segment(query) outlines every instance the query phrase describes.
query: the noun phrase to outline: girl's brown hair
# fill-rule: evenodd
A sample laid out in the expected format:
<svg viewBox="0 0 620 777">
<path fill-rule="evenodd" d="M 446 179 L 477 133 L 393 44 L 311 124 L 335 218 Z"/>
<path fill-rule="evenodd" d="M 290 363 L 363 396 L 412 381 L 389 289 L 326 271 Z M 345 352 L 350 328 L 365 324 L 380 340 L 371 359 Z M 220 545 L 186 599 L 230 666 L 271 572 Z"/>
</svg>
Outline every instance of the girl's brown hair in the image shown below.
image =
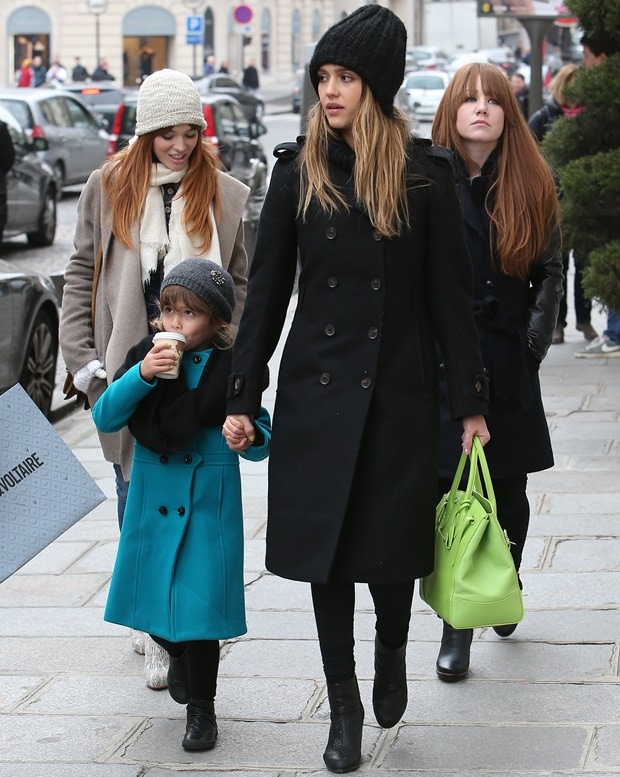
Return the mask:
<svg viewBox="0 0 620 777">
<path fill-rule="evenodd" d="M 209 317 L 213 328 L 213 346 L 221 350 L 226 350 L 232 347 L 235 337 L 235 328 L 215 314 L 209 306 L 194 292 L 182 286 L 176 285 L 170 285 L 165 287 L 161 293 L 158 305 L 161 312 L 165 307 L 182 307 Z M 155 331 L 164 331 L 161 317 L 150 321 Z"/>
<path fill-rule="evenodd" d="M 356 200 L 365 210 L 375 228 L 386 237 L 391 238 L 401 234 L 408 225 L 408 210 L 406 182 L 410 136 L 410 124 L 404 113 L 395 107 L 393 117 L 387 117 L 375 100 L 369 88 L 364 83 L 359 108 L 354 119 L 352 129 L 355 145 L 354 185 Z M 349 206 L 330 178 L 327 149 L 330 138 L 340 138 L 339 134 L 330 128 L 321 106 L 318 102 L 310 111 L 306 139 L 300 157 L 301 183 L 298 213 L 304 219 L 314 197 L 328 215 L 339 209 L 349 210 Z"/>
<path fill-rule="evenodd" d="M 103 168 L 103 182 L 105 193 L 112 205 L 112 233 L 126 247 L 133 248 L 130 234 L 132 225 L 139 219 L 147 194 L 154 162 L 153 145 L 155 137 L 167 133 L 168 127 L 138 137 L 130 144 L 115 155 Z M 182 193 L 185 199 L 185 207 L 183 213 L 183 225 L 188 234 L 198 239 L 201 250 L 206 250 L 211 243 L 213 232 L 209 204 L 213 204 L 216 220 L 220 215 L 220 204 L 217 185 L 216 173 L 219 163 L 212 148 L 203 141 L 200 127 L 193 127 L 199 134 L 199 141 L 189 157 L 187 171 L 182 182 Z"/>
<path fill-rule="evenodd" d="M 456 128 L 457 112 L 467 97 L 476 95 L 478 76 L 483 92 L 497 100 L 505 115 L 504 129 L 495 149 L 496 161 L 496 176 L 487 196 L 487 209 L 491 222 L 492 235 L 491 243 L 494 260 L 506 275 L 523 279 L 527 277 L 530 266 L 548 247 L 552 232 L 559 222 L 559 211 L 555 185 L 550 169 L 540 151 L 537 143 L 526 122 L 506 76 L 497 66 L 486 63 L 471 63 L 460 68 L 450 81 L 438 108 L 432 127 L 433 143 L 452 149 L 469 167 L 474 165 Z"/>
</svg>

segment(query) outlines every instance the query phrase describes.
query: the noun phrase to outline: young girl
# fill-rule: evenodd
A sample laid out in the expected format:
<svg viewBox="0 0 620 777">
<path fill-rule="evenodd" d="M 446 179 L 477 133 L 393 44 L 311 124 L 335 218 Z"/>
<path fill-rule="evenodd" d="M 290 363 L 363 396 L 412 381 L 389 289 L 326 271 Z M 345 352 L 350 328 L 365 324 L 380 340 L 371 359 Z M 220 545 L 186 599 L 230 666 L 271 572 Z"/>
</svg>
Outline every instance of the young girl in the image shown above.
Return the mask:
<svg viewBox="0 0 620 777">
<path fill-rule="evenodd" d="M 165 68 L 145 78 L 138 93 L 136 113 L 136 136 L 130 144 L 91 175 L 79 199 L 73 252 L 66 269 L 59 337 L 64 359 L 78 389 L 86 392 L 92 407 L 122 363 L 128 349 L 149 333 L 148 323 L 157 313 L 154 303 L 158 298 L 162 276 L 183 259 L 198 257 L 218 261 L 232 276 L 236 286 L 232 324 L 238 324 L 246 293 L 247 258 L 243 240 L 243 214 L 249 188 L 220 170 L 216 155 L 201 135 L 206 126 L 200 95 L 189 75 Z M 133 453 L 133 439 L 128 428 L 116 434 L 99 434 L 105 459 L 113 463 L 116 481 L 119 526 L 122 522 Z M 163 649 L 138 631 L 131 634 L 135 651 L 145 653 L 146 685 L 154 689 L 165 688 L 169 658 Z"/>
<path fill-rule="evenodd" d="M 472 312 L 471 275 L 449 153 L 413 139 L 407 117 L 392 105 L 404 75 L 406 35 L 404 24 L 387 8 L 373 4 L 361 7 L 328 30 L 315 47 L 308 73 L 320 100 L 311 113 L 305 141 L 280 149 L 261 217 L 246 306 L 236 344 L 225 434 L 232 449 L 242 449 L 260 405 L 262 372 L 278 342 L 294 282 L 299 252 L 301 267 L 296 313 L 281 361 L 269 473 L 267 568 L 282 577 L 310 582 L 331 714 L 331 726 L 323 758 L 328 769 L 338 773 L 356 769 L 360 763 L 364 713 L 355 672 L 354 643 L 355 582 L 368 583 L 376 614 L 373 714 L 383 728 L 397 725 L 407 707 L 406 649 L 415 579 L 430 573 L 433 563 L 438 437 L 438 369 L 435 357 L 436 337 L 445 351 L 453 416 L 461 421 L 464 448 L 469 451 L 474 433 L 487 442 L 485 382 Z"/>
<path fill-rule="evenodd" d="M 172 699 L 187 706 L 187 729 L 182 744 L 188 750 L 212 749 L 218 736 L 214 708 L 219 657 L 219 641 L 246 633 L 243 585 L 243 530 L 238 455 L 228 449 L 221 435 L 233 335 L 230 324 L 235 303 L 234 282 L 229 274 L 213 261 L 192 258 L 180 263 L 164 277 L 160 299 L 161 315 L 157 328 L 186 337 L 179 378 L 172 380 L 155 377 L 173 366 L 177 357 L 165 341 L 154 344 L 150 335 L 131 349 L 115 380 L 93 406 L 93 418 L 100 431 L 110 434 L 128 426 L 136 440 L 127 504 L 104 619 L 147 632 L 171 655 L 167 684 Z M 248 459 L 259 461 L 268 455 L 270 424 L 268 414 L 262 409 L 240 451 Z"/>
<path fill-rule="evenodd" d="M 474 62 L 459 69 L 450 82 L 437 111 L 432 129 L 433 141 L 454 151 L 457 159 L 457 185 L 463 208 L 465 233 L 474 273 L 474 309 L 483 359 L 489 375 L 489 427 L 491 438 L 486 454 L 495 491 L 498 518 L 510 538 L 513 559 L 518 572 L 529 525 L 529 506 L 526 490 L 528 473 L 553 467 L 552 448 L 543 406 L 538 371 L 552 340 L 562 288 L 563 273 L 558 220 L 558 205 L 554 180 L 502 71 L 494 65 Z M 468 675 L 472 629 L 455 630 L 446 622 L 436 668 L 440 680 L 457 682 Z M 446 395 L 442 407 L 439 495 L 449 489 L 458 461 L 459 426 L 450 419 Z M 499 636 L 509 636 L 517 625 L 494 627 Z"/>
</svg>

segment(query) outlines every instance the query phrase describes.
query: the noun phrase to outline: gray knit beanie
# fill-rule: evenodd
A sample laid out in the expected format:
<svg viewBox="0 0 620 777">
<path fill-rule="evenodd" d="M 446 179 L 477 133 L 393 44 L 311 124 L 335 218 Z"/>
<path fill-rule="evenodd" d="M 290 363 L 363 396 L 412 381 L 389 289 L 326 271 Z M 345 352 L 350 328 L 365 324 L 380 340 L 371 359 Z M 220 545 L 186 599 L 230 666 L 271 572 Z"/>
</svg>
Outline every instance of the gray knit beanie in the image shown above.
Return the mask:
<svg viewBox="0 0 620 777">
<path fill-rule="evenodd" d="M 328 29 L 317 43 L 309 67 L 309 76 L 314 89 L 318 94 L 318 71 L 321 66 L 328 64 L 336 65 L 352 70 L 367 84 L 384 113 L 392 116 L 394 99 L 404 77 L 407 33 L 404 24 L 392 11 L 379 5 L 362 6 Z"/>
<path fill-rule="evenodd" d="M 183 73 L 169 69 L 165 69 L 154 72 L 143 81 L 138 93 L 135 135 L 139 136 L 168 127 L 185 124 L 194 125 L 204 130 L 206 126 L 200 95 L 191 78 Z"/>
<path fill-rule="evenodd" d="M 235 293 L 234 282 L 230 274 L 218 264 L 208 259 L 190 258 L 181 262 L 170 270 L 164 278 L 161 287 L 162 292 L 167 286 L 181 286 L 193 292 L 219 317 L 227 323 L 231 322 L 233 309 L 235 305 Z"/>
</svg>

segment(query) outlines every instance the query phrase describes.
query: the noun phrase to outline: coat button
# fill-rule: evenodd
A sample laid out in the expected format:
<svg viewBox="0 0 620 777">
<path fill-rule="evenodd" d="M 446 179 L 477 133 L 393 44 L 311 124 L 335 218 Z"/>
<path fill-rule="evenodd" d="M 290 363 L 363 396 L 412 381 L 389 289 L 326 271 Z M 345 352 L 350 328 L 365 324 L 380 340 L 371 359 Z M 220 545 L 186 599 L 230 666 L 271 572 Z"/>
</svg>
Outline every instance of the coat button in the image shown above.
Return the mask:
<svg viewBox="0 0 620 777">
<path fill-rule="evenodd" d="M 378 290 L 380 289 L 382 285 L 381 280 L 380 278 L 372 278 L 370 282 L 371 288 L 374 290 Z"/>
<path fill-rule="evenodd" d="M 485 282 L 485 286 L 488 288 L 493 288 L 494 286 L 494 284 L 492 280 L 488 280 Z"/>
<path fill-rule="evenodd" d="M 202 360 L 201 356 L 197 355 L 194 355 L 193 358 L 193 363 L 196 364 L 200 364 Z"/>
<path fill-rule="evenodd" d="M 161 464 L 167 464 L 168 462 L 168 458 L 166 455 L 162 455 L 159 460 Z"/>
<path fill-rule="evenodd" d="M 159 513 L 162 515 L 166 515 L 169 513 L 167 507 L 163 506 L 163 505 L 159 507 Z"/>
<path fill-rule="evenodd" d="M 374 229 L 372 235 L 373 239 L 376 241 L 380 241 L 382 240 L 382 236 L 380 232 L 376 229 Z"/>
<path fill-rule="evenodd" d="M 193 463 L 192 462 L 192 456 L 188 454 L 185 454 L 183 458 L 184 463 L 189 464 Z"/>
<path fill-rule="evenodd" d="M 185 512 L 185 508 L 181 506 L 177 510 L 179 516 L 184 516 L 186 511 Z"/>
<path fill-rule="evenodd" d="M 476 380 L 474 386 L 475 392 L 477 393 L 481 393 L 482 389 L 482 383 L 480 380 Z"/>
<path fill-rule="evenodd" d="M 370 377 L 367 375 L 362 378 L 361 383 L 362 388 L 366 389 L 370 387 L 372 385 L 372 381 Z"/>
<path fill-rule="evenodd" d="M 338 281 L 336 277 L 334 276 L 329 276 L 327 280 L 327 284 L 330 288 L 334 288 L 338 285 Z"/>
<path fill-rule="evenodd" d="M 330 381 L 330 377 L 329 373 L 323 372 L 325 373 L 321 373 L 319 380 L 322 385 L 328 385 Z"/>
<path fill-rule="evenodd" d="M 171 213 L 171 207 L 168 205 L 166 205 L 164 209 L 165 211 L 165 213 Z"/>
<path fill-rule="evenodd" d="M 242 384 L 242 380 L 240 377 L 236 377 L 234 381 L 234 391 L 239 392 L 241 388 Z"/>
<path fill-rule="evenodd" d="M 324 330 L 326 335 L 331 336 L 335 334 L 336 330 L 334 325 L 333 324 L 329 324 L 327 325 L 326 325 Z"/>
<path fill-rule="evenodd" d="M 378 331 L 377 327 L 371 327 L 368 331 L 368 337 L 373 340 L 377 338 L 378 336 Z"/>
<path fill-rule="evenodd" d="M 326 230 L 325 234 L 328 239 L 332 240 L 336 237 L 337 233 L 335 227 L 331 226 L 326 229 Z"/>
</svg>

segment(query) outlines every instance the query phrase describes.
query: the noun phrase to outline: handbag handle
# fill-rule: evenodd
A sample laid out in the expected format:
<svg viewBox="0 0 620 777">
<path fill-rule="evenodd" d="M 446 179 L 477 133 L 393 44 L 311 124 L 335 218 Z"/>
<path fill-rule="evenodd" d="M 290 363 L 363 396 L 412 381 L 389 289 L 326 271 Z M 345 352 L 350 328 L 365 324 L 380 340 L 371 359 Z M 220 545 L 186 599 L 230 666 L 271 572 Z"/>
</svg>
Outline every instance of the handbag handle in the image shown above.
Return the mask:
<svg viewBox="0 0 620 777">
<path fill-rule="evenodd" d="M 465 493 L 465 498 L 470 500 L 475 487 L 479 494 L 485 495 L 496 513 L 496 499 L 484 450 L 478 436 L 473 436 L 472 450 L 469 455 L 462 453 L 452 484 L 449 497 L 451 504 L 455 501 L 466 463 L 469 459 L 470 468 Z"/>
</svg>

